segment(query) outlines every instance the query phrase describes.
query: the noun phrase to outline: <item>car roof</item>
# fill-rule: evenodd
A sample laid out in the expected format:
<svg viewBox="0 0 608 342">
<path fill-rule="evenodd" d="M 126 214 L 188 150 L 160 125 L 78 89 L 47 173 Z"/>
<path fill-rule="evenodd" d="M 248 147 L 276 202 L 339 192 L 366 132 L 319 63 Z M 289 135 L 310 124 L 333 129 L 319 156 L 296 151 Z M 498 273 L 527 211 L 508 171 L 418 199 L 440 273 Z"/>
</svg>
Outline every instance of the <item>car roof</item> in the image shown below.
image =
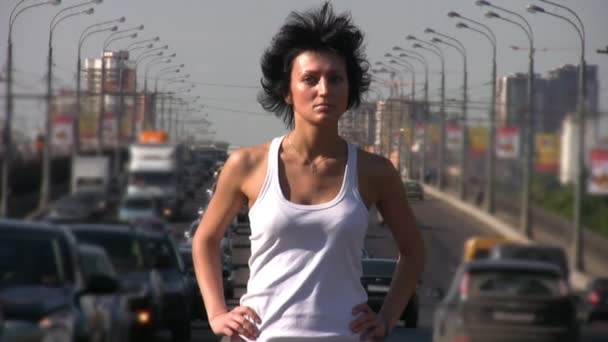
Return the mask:
<svg viewBox="0 0 608 342">
<path fill-rule="evenodd" d="M 63 224 L 69 229 L 76 232 L 90 231 L 91 232 L 109 232 L 121 234 L 132 234 L 136 231 L 134 227 L 128 223 L 123 222 L 111 223 L 73 223 L 67 222 Z"/>
<path fill-rule="evenodd" d="M 552 273 L 559 276 L 564 276 L 560 268 L 553 264 L 543 262 L 522 260 L 506 259 L 502 260 L 488 259 L 483 259 L 481 260 L 474 260 L 464 264 L 465 270 L 470 272 L 483 271 L 520 271 L 537 272 Z"/>
<path fill-rule="evenodd" d="M 509 249 L 520 250 L 541 251 L 557 251 L 563 253 L 565 253 L 561 247 L 548 245 L 534 244 L 530 244 L 511 242 L 506 243 L 502 243 L 495 246 L 494 248 L 499 249 Z"/>
<path fill-rule="evenodd" d="M 29 221 L 10 219 L 0 219 L 0 228 L 4 231 L 16 231 L 20 232 L 27 231 L 31 232 L 33 234 L 41 233 L 56 234 L 65 234 L 69 232 L 54 224 L 41 221 Z"/>
</svg>

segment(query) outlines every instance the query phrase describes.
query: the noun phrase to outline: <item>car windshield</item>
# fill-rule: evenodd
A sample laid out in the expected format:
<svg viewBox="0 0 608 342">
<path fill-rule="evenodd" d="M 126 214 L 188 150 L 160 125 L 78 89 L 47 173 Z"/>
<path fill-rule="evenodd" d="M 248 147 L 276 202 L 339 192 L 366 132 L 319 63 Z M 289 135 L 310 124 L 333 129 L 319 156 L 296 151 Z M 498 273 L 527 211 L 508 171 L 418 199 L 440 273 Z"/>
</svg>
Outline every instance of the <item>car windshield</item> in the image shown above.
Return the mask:
<svg viewBox="0 0 608 342">
<path fill-rule="evenodd" d="M 396 267 L 396 263 L 391 261 L 387 261 L 364 259 L 362 263 L 363 276 L 372 276 L 376 275 L 381 276 L 392 276 Z"/>
<path fill-rule="evenodd" d="M 22 234 L 12 234 L 0 233 L 0 287 L 15 286 L 63 286 L 68 283 L 72 283 L 74 279 L 70 255 L 67 249 L 67 243 L 58 237 L 53 237 L 46 234 L 37 236 Z"/>
<path fill-rule="evenodd" d="M 113 277 L 117 275 L 112 265 L 108 261 L 107 257 L 104 257 L 104 255 L 87 251 L 81 250 L 80 253 L 82 263 L 85 276 L 89 276 L 95 274 L 101 274 Z"/>
<path fill-rule="evenodd" d="M 532 296 L 536 297 L 555 296 L 560 294 L 560 278 L 555 275 L 546 273 L 540 273 L 507 271 L 485 271 L 471 274 L 469 292 L 470 297 L 487 295 L 522 296 Z"/>
<path fill-rule="evenodd" d="M 144 239 L 145 249 L 148 254 L 158 260 L 162 258 L 166 262 L 162 265 L 161 269 L 180 269 L 177 254 L 170 240 L 161 236 L 157 237 L 155 236 L 153 237 L 147 237 Z"/>
<path fill-rule="evenodd" d="M 130 179 L 130 184 L 137 185 L 144 185 L 148 184 L 157 185 L 169 185 L 175 182 L 176 177 L 174 173 L 168 172 L 132 172 Z"/>
<path fill-rule="evenodd" d="M 129 198 L 125 200 L 124 201 L 122 207 L 126 209 L 141 210 L 153 209 L 154 207 L 154 201 L 153 199 L 145 198 Z"/>
<path fill-rule="evenodd" d="M 128 234 L 88 231 L 75 231 L 76 238 L 81 242 L 88 244 L 96 245 L 104 248 L 118 274 L 126 274 L 144 269 L 144 259 L 137 240 L 132 236 Z"/>
</svg>

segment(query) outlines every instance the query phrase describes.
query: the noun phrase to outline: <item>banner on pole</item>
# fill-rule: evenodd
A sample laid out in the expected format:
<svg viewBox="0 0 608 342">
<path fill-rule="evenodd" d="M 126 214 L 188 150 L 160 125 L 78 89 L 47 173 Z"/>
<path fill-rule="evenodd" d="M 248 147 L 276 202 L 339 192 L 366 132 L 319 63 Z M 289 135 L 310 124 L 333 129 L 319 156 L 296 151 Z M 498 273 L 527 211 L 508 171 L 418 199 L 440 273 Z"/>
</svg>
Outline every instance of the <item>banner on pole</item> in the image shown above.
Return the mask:
<svg viewBox="0 0 608 342">
<path fill-rule="evenodd" d="M 555 134 L 538 133 L 535 137 L 535 143 L 536 158 L 535 169 L 537 172 L 548 173 L 555 173 L 559 170 L 560 154 L 560 139 L 559 135 Z"/>
<path fill-rule="evenodd" d="M 598 148 L 590 150 L 590 170 L 588 178 L 588 191 L 590 194 L 601 195 L 608 195 L 608 148 Z"/>
<path fill-rule="evenodd" d="M 51 143 L 54 148 L 59 151 L 64 152 L 69 150 L 74 141 L 73 136 L 72 118 L 67 115 L 54 115 L 52 119 L 52 126 Z"/>
<path fill-rule="evenodd" d="M 452 151 L 460 151 L 462 147 L 462 143 L 463 131 L 462 125 L 458 124 L 448 124 L 446 128 L 446 146 L 447 150 Z"/>
<path fill-rule="evenodd" d="M 515 127 L 499 127 L 497 131 L 496 144 L 496 156 L 501 159 L 514 159 L 518 158 L 519 154 L 520 147 L 519 128 Z"/>
<path fill-rule="evenodd" d="M 469 151 L 469 153 L 473 154 L 478 155 L 485 153 L 488 145 L 488 135 L 486 127 L 468 127 Z"/>
</svg>

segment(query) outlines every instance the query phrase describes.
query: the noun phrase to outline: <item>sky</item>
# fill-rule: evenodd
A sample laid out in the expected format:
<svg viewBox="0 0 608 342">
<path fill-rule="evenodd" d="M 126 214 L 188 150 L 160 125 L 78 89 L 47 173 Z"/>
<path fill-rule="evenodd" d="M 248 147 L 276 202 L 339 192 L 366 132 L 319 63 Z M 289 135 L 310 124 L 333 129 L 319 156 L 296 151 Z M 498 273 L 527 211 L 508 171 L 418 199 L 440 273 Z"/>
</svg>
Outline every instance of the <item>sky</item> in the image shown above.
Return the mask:
<svg viewBox="0 0 608 342">
<path fill-rule="evenodd" d="M 126 29 L 143 24 L 145 28 L 136 39 L 115 42 L 110 48 L 121 48 L 139 40 L 160 36 L 160 45 L 169 44 L 169 53 L 177 53 L 174 63 L 185 64 L 182 74 L 190 74 L 188 81 L 197 87 L 187 96 L 200 95 L 199 103 L 205 106 L 200 112 L 192 114 L 191 120 L 205 116 L 212 123 L 207 132 L 197 129 L 197 137 L 228 141 L 235 147 L 260 143 L 286 132 L 282 120 L 263 110 L 256 100 L 260 87 L 260 57 L 289 13 L 317 6 L 323 1 L 310 0 L 104 0 L 102 4 L 94 5 L 95 14 L 76 16 L 61 22 L 54 32 L 53 43 L 56 85 L 74 88 L 78 37 L 87 26 L 125 16 L 127 20 L 118 29 Z M 528 47 L 528 41 L 523 31 L 516 26 L 497 19 L 486 19 L 483 14 L 489 9 L 476 6 L 473 0 L 333 0 L 334 9 L 338 12 L 350 12 L 355 23 L 365 34 L 366 53 L 371 63 L 388 60 L 383 56 L 396 45 L 410 49 L 413 42 L 405 40 L 405 36 L 412 35 L 427 41 L 433 37 L 423 31 L 428 27 L 458 39 L 466 47 L 469 69 L 469 97 L 471 101 L 490 102 L 491 48 L 487 39 L 472 31 L 454 27 L 457 21 L 445 15 L 451 10 L 488 25 L 496 34 L 498 45 L 498 77 L 518 72 L 527 72 L 528 56 L 525 50 L 513 50 L 511 46 Z M 14 92 L 18 94 L 44 94 L 49 22 L 60 9 L 87 1 L 63 0 L 60 6 L 45 5 L 27 11 L 20 15 L 13 28 Z M 532 25 L 536 50 L 535 72 L 545 76 L 547 71 L 565 64 L 579 64 L 580 45 L 577 33 L 567 22 L 547 15 L 526 13 L 526 4 L 540 5 L 549 11 L 571 18 L 568 13 L 551 5 L 532 0 L 489 0 L 494 4 L 522 14 Z M 597 54 L 596 49 L 606 49 L 608 45 L 608 0 L 554 0 L 574 10 L 584 22 L 586 33 L 586 63 L 599 65 L 600 109 L 608 112 L 608 54 Z M 14 127 L 31 133 L 41 130 L 45 108 L 41 102 L 18 100 L 15 104 Z M 441 45 L 446 57 L 446 78 L 447 98 L 459 98 L 462 84 L 462 58 L 454 48 Z M 6 67 L 8 24 L 9 13 L 20 0 L 0 0 L 0 64 L 3 76 Z M 425 54 L 430 70 L 429 87 L 432 100 L 438 96 L 440 63 L 435 56 L 422 50 L 415 50 Z M 99 57 L 105 34 L 88 37 L 82 49 L 82 57 Z M 422 95 L 423 68 L 415 62 L 418 94 Z M 4 113 L 5 84 L 0 80 L 0 115 Z M 387 95 L 386 87 L 376 84 L 375 90 Z M 25 4 L 32 4 L 43 0 L 25 0 Z"/>
</svg>

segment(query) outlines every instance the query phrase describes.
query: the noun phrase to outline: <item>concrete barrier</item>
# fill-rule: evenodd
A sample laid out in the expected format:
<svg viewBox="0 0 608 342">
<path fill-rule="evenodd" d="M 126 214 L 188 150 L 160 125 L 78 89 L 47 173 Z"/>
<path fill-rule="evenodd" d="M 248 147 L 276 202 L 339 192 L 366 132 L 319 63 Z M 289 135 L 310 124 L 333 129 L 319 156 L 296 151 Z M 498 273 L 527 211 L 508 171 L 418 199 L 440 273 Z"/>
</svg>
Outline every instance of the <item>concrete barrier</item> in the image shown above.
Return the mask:
<svg viewBox="0 0 608 342">
<path fill-rule="evenodd" d="M 427 185 L 423 185 L 425 193 L 430 195 L 482 222 L 490 227 L 498 234 L 507 238 L 525 243 L 530 243 L 535 242 L 528 238 L 515 227 L 468 203 L 464 202 L 458 198 L 448 193 L 442 192 L 435 188 Z M 573 270 L 571 273 L 570 280 L 571 285 L 577 290 L 581 290 L 585 288 L 589 282 L 591 277 L 585 273 Z"/>
</svg>

